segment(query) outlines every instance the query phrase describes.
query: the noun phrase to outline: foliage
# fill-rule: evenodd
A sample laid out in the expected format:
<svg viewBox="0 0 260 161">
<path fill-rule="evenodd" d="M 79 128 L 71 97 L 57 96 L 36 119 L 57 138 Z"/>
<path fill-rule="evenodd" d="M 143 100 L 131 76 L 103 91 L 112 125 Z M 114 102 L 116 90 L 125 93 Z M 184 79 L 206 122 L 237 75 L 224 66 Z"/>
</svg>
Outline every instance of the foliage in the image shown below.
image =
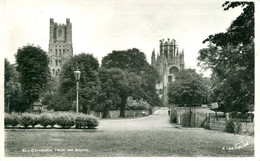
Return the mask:
<svg viewBox="0 0 260 161">
<path fill-rule="evenodd" d="M 99 125 L 97 118 L 91 115 L 80 114 L 76 116 L 75 121 L 75 127 L 78 128 L 86 128 L 86 127 L 90 128 L 94 128 Z"/>
<path fill-rule="evenodd" d="M 126 85 L 126 81 L 124 73 L 121 69 L 117 69 L 113 68 L 114 69 L 109 69 L 101 68 L 99 71 L 99 77 L 101 89 L 98 99 L 99 107 L 100 109 L 98 110 L 104 111 L 104 113 L 103 117 L 108 117 L 108 114 L 111 109 L 116 109 L 120 104 L 122 100 L 121 99 L 121 95 L 120 95 L 122 91 L 125 91 Z"/>
<path fill-rule="evenodd" d="M 20 117 L 19 120 L 19 124 L 25 127 L 26 129 L 28 126 L 32 126 L 33 129 L 35 126 L 35 125 L 39 124 L 39 115 L 34 114 L 30 113 L 24 113 L 20 116 L 18 117 Z"/>
<path fill-rule="evenodd" d="M 170 121 L 170 123 L 177 123 L 177 111 L 175 110 L 171 110 Z"/>
<path fill-rule="evenodd" d="M 96 117 L 95 117 L 91 115 L 88 116 L 87 124 L 88 128 L 92 129 L 93 128 L 97 127 L 99 123 Z"/>
<path fill-rule="evenodd" d="M 5 111 L 10 113 L 13 111 L 20 112 L 24 112 L 28 106 L 28 104 L 21 89 L 21 84 L 18 82 L 19 74 L 16 70 L 14 64 L 10 64 L 10 63 L 6 58 L 5 61 L 5 66 L 4 85 L 4 89 L 5 102 L 4 100 L 5 106 Z"/>
<path fill-rule="evenodd" d="M 72 103 L 63 96 L 58 94 L 59 93 L 54 93 L 56 94 L 46 95 L 46 96 L 43 100 L 45 105 L 46 103 L 47 105 L 47 109 L 53 109 L 55 111 L 68 111 L 72 109 L 73 108 Z"/>
<path fill-rule="evenodd" d="M 147 110 L 151 108 L 150 104 L 146 102 L 146 101 L 141 98 L 139 101 L 135 100 L 131 97 L 128 97 L 127 100 L 127 106 L 126 104 L 127 109 L 134 110 Z"/>
<path fill-rule="evenodd" d="M 11 114 L 5 113 L 4 118 L 4 125 L 5 127 L 10 126 L 14 127 L 18 125 L 20 120 L 20 116 L 16 114 Z"/>
<path fill-rule="evenodd" d="M 83 112 L 86 113 L 90 113 L 90 109 L 94 109 L 96 106 L 96 99 L 99 93 L 100 89 L 98 77 L 98 73 L 97 73 L 99 65 L 98 61 L 92 54 L 88 54 L 83 53 L 76 55 L 63 65 L 61 72 L 60 79 L 60 87 L 59 91 L 61 96 L 63 97 L 72 104 L 73 100 L 77 99 L 76 98 L 76 82 L 74 74 L 74 72 L 77 68 L 78 66 L 78 70 L 82 73 L 81 74 L 79 82 L 79 102 L 83 107 Z"/>
<path fill-rule="evenodd" d="M 40 116 L 36 114 L 37 115 L 31 114 L 30 113 L 32 120 L 30 125 L 31 125 L 33 129 L 36 125 L 40 124 L 39 123 L 39 120 Z"/>
<path fill-rule="evenodd" d="M 56 124 L 62 127 L 63 128 L 70 128 L 70 127 L 75 125 L 75 122 L 74 117 L 76 116 L 69 114 L 65 113 L 63 114 L 58 114 L 56 118 Z"/>
<path fill-rule="evenodd" d="M 21 116 L 21 118 L 19 124 L 25 127 L 26 128 L 31 125 L 34 125 L 35 123 L 35 118 L 33 114 L 25 113 L 24 112 Z"/>
<path fill-rule="evenodd" d="M 40 96 L 44 91 L 48 82 L 49 76 L 50 78 L 50 73 L 48 65 L 48 57 L 46 53 L 40 47 L 36 47 L 32 45 L 28 45 L 21 48 L 19 48 L 15 56 L 17 65 L 17 70 L 20 74 L 20 81 L 23 93 L 25 94 L 26 98 L 30 105 L 30 111 L 31 113 L 33 109 L 32 105 L 34 101 L 38 100 Z"/>
<path fill-rule="evenodd" d="M 181 121 L 183 126 L 186 127 L 191 127 L 191 121 L 190 114 L 187 112 L 181 115 Z"/>
<path fill-rule="evenodd" d="M 50 125 L 51 126 L 53 127 L 55 124 L 55 120 L 53 115 L 52 114 L 44 113 L 40 115 L 39 120 L 39 124 L 45 128 Z"/>
<path fill-rule="evenodd" d="M 224 105 L 224 107 L 222 111 L 226 112 L 231 111 L 248 111 L 247 106 L 254 104 L 254 2 L 226 2 L 223 4 L 224 10 L 226 10 L 240 6 L 243 7 L 243 12 L 232 22 L 230 26 L 225 33 L 219 33 L 214 35 L 210 35 L 204 42 L 208 42 L 209 43 L 208 47 L 200 50 L 198 59 L 201 65 L 206 69 L 211 69 L 213 72 L 211 80 L 212 80 L 212 86 L 213 94 L 212 98 L 216 101 Z"/>
<path fill-rule="evenodd" d="M 98 126 L 99 122 L 97 118 L 95 116 L 82 114 L 76 115 L 75 113 L 67 112 L 62 112 L 58 113 L 56 112 L 54 113 L 43 113 L 39 115 L 38 114 L 28 113 L 23 113 L 22 115 L 5 113 L 4 122 L 5 127 L 11 126 L 14 127 L 18 125 L 19 124 L 25 127 L 26 128 L 30 126 L 34 127 L 35 126 L 39 124 L 45 128 L 50 125 L 52 129 L 56 124 L 62 128 L 69 128 L 72 126 L 77 125 L 74 127 L 79 128 L 94 128 Z"/>
<path fill-rule="evenodd" d="M 146 57 L 144 53 L 137 49 L 133 48 L 134 49 L 130 49 L 121 51 L 113 51 L 106 56 L 102 59 L 102 67 L 109 69 L 114 68 L 119 68 L 125 71 L 126 71 L 126 75 L 127 79 L 126 79 L 131 86 L 127 86 L 129 87 L 126 91 L 121 94 L 121 98 L 122 102 L 120 106 L 121 111 L 120 112 L 120 116 L 124 118 L 124 112 L 126 105 L 126 101 L 128 96 L 131 96 L 136 99 L 140 99 L 142 98 L 147 101 L 150 105 L 154 106 L 160 104 L 160 100 L 155 88 L 156 82 L 158 81 L 159 75 L 157 70 L 155 69 L 147 62 Z"/>
<path fill-rule="evenodd" d="M 168 88 L 168 102 L 171 104 L 184 105 L 182 104 L 188 105 L 192 105 L 201 104 L 207 92 L 206 88 L 203 82 L 202 76 L 196 73 L 195 70 L 189 69 L 185 69 L 175 74 L 175 81 L 170 84 Z"/>
<path fill-rule="evenodd" d="M 235 125 L 233 121 L 231 120 L 229 120 L 228 122 L 227 120 L 224 131 L 230 133 L 235 133 L 236 132 L 235 129 Z"/>
</svg>

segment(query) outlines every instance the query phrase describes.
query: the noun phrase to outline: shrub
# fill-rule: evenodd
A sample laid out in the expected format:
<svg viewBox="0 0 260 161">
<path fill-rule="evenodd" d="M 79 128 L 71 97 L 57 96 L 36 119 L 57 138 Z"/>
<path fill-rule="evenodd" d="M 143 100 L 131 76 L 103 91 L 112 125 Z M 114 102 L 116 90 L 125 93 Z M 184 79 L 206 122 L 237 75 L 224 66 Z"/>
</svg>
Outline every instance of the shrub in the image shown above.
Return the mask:
<svg viewBox="0 0 260 161">
<path fill-rule="evenodd" d="M 174 110 L 171 111 L 170 119 L 170 123 L 177 123 L 177 112 Z"/>
<path fill-rule="evenodd" d="M 80 115 L 76 116 L 75 121 L 75 127 L 78 128 L 83 128 L 81 127 L 86 128 L 87 126 L 87 119 L 86 115 L 82 114 L 78 114 Z"/>
<path fill-rule="evenodd" d="M 190 114 L 189 113 L 186 113 L 182 114 L 182 125 L 185 127 L 191 127 L 190 118 Z"/>
<path fill-rule="evenodd" d="M 234 122 L 231 120 L 229 120 L 228 122 L 227 120 L 224 131 L 230 133 L 235 133 L 236 131 Z"/>
<path fill-rule="evenodd" d="M 19 123 L 20 116 L 16 114 L 9 114 L 5 113 L 4 121 L 4 125 L 5 127 L 10 126 L 14 127 L 18 125 Z"/>
<path fill-rule="evenodd" d="M 24 126 L 26 128 L 31 125 L 34 125 L 35 123 L 35 121 L 36 117 L 33 117 L 33 114 L 25 113 L 24 112 L 21 116 L 20 123 L 20 125 Z"/>
<path fill-rule="evenodd" d="M 55 120 L 56 120 L 56 124 L 62 127 L 63 128 L 71 128 L 69 127 L 74 126 L 75 122 L 74 120 L 74 116 L 70 114 L 67 113 L 61 114 L 62 113 L 58 114 Z"/>
<path fill-rule="evenodd" d="M 51 127 L 52 129 L 56 123 L 56 115 L 49 114 L 51 118 L 50 124 L 49 124 Z"/>
<path fill-rule="evenodd" d="M 146 100 L 141 99 L 138 101 L 134 100 L 132 97 L 128 97 L 127 100 L 127 106 L 126 104 L 127 109 L 136 110 L 147 110 L 151 108 L 150 104 L 145 101 Z"/>
<path fill-rule="evenodd" d="M 91 115 L 88 116 L 87 124 L 88 128 L 93 128 L 97 127 L 99 123 L 97 118 Z"/>
<path fill-rule="evenodd" d="M 39 120 L 40 116 L 35 114 L 30 114 L 32 119 L 31 122 L 31 124 L 30 124 L 32 127 L 33 129 L 35 126 L 35 125 L 39 124 Z"/>
<path fill-rule="evenodd" d="M 75 124 L 76 128 L 87 128 L 85 127 L 92 128 L 96 128 L 94 127 L 98 126 L 99 122 L 98 122 L 97 118 L 91 115 L 80 114 L 76 116 L 75 120 Z"/>
<path fill-rule="evenodd" d="M 41 114 L 39 118 L 39 124 L 45 128 L 50 125 L 51 126 L 53 127 L 55 124 L 53 126 L 53 123 L 55 123 L 53 115 L 51 114 L 43 113 L 45 114 Z"/>
</svg>

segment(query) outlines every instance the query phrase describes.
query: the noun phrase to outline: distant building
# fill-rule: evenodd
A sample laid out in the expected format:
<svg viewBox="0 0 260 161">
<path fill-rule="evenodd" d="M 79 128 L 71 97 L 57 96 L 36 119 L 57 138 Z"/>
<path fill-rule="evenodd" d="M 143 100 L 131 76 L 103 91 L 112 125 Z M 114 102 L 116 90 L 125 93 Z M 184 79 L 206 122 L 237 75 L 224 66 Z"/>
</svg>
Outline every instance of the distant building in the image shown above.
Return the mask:
<svg viewBox="0 0 260 161">
<path fill-rule="evenodd" d="M 61 69 L 62 65 L 67 61 L 73 56 L 72 37 L 72 24 L 70 23 L 70 19 L 66 18 L 66 24 L 59 24 L 54 22 L 53 18 L 50 18 L 50 34 L 49 45 L 48 56 L 50 61 L 49 64 L 52 76 L 56 77 L 59 76 Z"/>
<path fill-rule="evenodd" d="M 175 40 L 174 39 L 165 41 L 162 39 L 161 41 L 160 39 L 160 44 L 159 55 L 158 52 L 156 57 L 155 52 L 155 50 L 153 50 L 151 60 L 152 66 L 153 66 L 159 71 L 160 79 L 159 83 L 156 86 L 157 91 L 165 106 L 168 104 L 167 90 L 168 84 L 173 81 L 174 81 L 174 74 L 180 70 L 185 68 L 184 67 L 185 63 L 184 62 L 184 52 L 183 50 L 180 52 L 177 45 Z"/>
</svg>

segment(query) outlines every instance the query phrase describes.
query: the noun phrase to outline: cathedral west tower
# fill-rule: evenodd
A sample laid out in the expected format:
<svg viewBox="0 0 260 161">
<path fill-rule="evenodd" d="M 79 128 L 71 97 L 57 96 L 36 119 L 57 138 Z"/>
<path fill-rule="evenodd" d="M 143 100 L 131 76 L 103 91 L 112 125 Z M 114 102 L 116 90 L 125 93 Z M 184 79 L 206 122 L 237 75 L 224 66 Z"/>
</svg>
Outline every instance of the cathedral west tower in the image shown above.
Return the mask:
<svg viewBox="0 0 260 161">
<path fill-rule="evenodd" d="M 156 84 L 156 88 L 159 95 L 165 107 L 168 103 L 167 91 L 168 85 L 168 84 L 174 81 L 174 74 L 179 71 L 179 70 L 184 69 L 184 53 L 183 49 L 180 53 L 176 42 L 174 39 L 170 40 L 171 39 L 166 40 L 166 42 L 164 39 L 160 40 L 159 50 L 159 54 L 155 55 L 155 49 L 152 53 L 152 57 L 151 60 L 152 66 L 153 66 L 158 70 L 160 78 L 159 77 L 160 82 Z"/>
<path fill-rule="evenodd" d="M 49 46 L 48 53 L 49 61 L 49 66 L 51 71 L 51 75 L 55 77 L 59 76 L 61 69 L 62 65 L 72 57 L 73 57 L 72 37 L 72 24 L 70 23 L 70 19 L 66 18 L 66 24 L 59 24 L 54 22 L 53 18 L 50 18 L 50 33 Z"/>
</svg>

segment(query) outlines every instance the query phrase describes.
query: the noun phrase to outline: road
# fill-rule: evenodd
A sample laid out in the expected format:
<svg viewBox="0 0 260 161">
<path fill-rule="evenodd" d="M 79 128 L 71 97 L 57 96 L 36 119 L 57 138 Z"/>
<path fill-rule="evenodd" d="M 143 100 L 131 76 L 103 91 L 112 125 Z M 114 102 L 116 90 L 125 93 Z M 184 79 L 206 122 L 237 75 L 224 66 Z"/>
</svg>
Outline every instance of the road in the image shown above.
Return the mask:
<svg viewBox="0 0 260 161">
<path fill-rule="evenodd" d="M 185 157 L 196 157 L 200 156 L 215 157 L 243 157 L 254 156 L 254 137 L 248 136 L 236 135 L 217 131 L 205 130 L 201 128 L 174 128 L 169 122 L 169 117 L 166 109 L 162 109 L 157 111 L 152 115 L 146 117 L 131 119 L 102 119 L 98 128 L 94 130 L 84 129 L 9 129 L 5 129 L 5 152 L 6 156 L 37 156 L 42 156 L 83 157 L 97 156 L 100 157 L 131 157 L 135 156 L 144 157 L 158 156 Z"/>
<path fill-rule="evenodd" d="M 146 117 L 137 118 L 127 119 L 110 119 L 112 120 L 107 119 L 101 120 L 100 123 L 99 129 L 102 130 L 110 131 L 111 130 L 117 130 L 121 131 L 128 130 L 132 131 L 133 130 L 155 130 L 155 131 L 159 130 L 163 130 L 168 128 L 172 128 L 172 126 L 169 122 L 169 120 L 167 108 L 163 108 L 163 109 L 155 111 L 154 114 Z"/>
</svg>

